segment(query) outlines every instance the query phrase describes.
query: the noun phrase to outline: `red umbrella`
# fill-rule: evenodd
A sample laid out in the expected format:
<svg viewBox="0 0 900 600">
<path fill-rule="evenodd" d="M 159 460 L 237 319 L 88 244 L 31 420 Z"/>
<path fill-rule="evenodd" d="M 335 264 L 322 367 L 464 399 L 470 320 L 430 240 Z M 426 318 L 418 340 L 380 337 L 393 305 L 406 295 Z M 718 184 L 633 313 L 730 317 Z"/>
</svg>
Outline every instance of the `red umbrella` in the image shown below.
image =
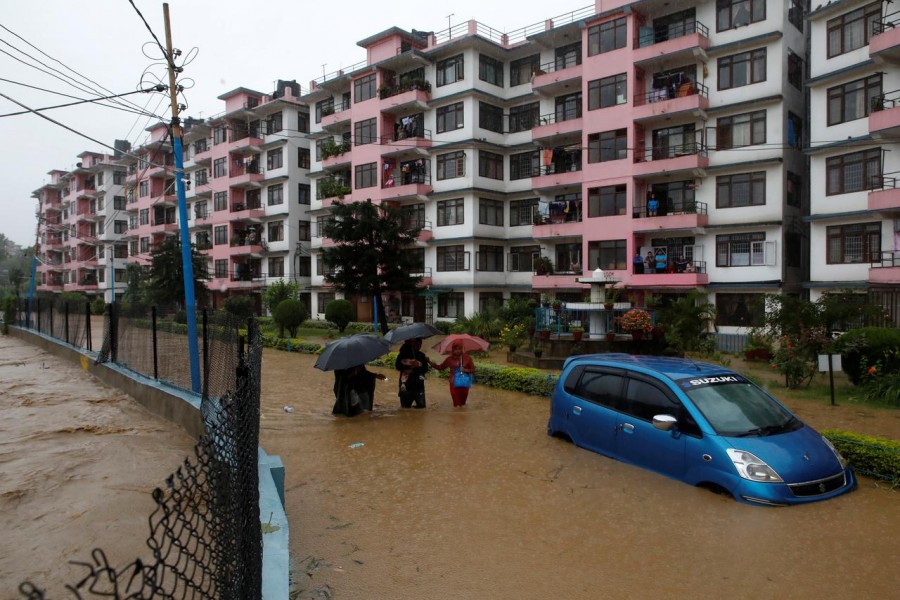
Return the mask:
<svg viewBox="0 0 900 600">
<path fill-rule="evenodd" d="M 450 334 L 432 348 L 442 355 L 450 354 L 453 345 L 457 343 L 461 343 L 464 352 L 482 351 L 487 351 L 489 347 L 489 342 L 479 337 L 466 334 Z"/>
</svg>

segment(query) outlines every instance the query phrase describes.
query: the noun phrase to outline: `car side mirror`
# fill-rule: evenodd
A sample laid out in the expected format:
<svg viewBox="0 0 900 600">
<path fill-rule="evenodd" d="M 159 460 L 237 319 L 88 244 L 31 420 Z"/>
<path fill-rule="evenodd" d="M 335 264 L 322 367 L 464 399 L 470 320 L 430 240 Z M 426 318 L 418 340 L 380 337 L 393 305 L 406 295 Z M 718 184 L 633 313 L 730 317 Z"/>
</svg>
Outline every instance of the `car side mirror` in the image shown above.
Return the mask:
<svg viewBox="0 0 900 600">
<path fill-rule="evenodd" d="M 665 414 L 653 416 L 652 422 L 653 426 L 658 429 L 664 431 L 670 431 L 677 426 L 677 419 L 673 416 Z"/>
</svg>

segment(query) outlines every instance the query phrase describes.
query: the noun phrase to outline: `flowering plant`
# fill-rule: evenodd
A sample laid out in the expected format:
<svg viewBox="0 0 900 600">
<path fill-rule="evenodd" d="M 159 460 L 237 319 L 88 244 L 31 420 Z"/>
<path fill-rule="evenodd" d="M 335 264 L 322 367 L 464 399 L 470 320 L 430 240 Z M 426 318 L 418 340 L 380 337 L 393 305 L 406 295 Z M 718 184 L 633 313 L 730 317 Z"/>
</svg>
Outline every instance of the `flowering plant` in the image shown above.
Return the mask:
<svg viewBox="0 0 900 600">
<path fill-rule="evenodd" d="M 623 330 L 628 331 L 637 331 L 650 332 L 654 329 L 650 313 L 645 310 L 636 308 L 628 310 L 624 315 L 618 317 L 618 321 Z"/>
<path fill-rule="evenodd" d="M 525 325 L 522 323 L 516 323 L 511 325 L 508 324 L 504 326 L 500 332 L 500 336 L 503 343 L 510 347 L 518 346 L 525 334 Z"/>
</svg>

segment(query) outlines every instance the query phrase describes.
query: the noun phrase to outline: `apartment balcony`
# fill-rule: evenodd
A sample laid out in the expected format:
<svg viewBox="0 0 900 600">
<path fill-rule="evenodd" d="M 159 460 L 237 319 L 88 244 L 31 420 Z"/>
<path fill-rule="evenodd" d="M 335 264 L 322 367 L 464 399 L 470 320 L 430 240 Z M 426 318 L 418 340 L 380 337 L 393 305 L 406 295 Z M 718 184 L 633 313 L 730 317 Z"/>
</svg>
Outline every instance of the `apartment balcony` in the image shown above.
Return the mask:
<svg viewBox="0 0 900 600">
<path fill-rule="evenodd" d="M 341 102 L 328 111 L 323 110 L 320 124 L 323 130 L 332 132 L 349 130 L 351 118 L 350 107 L 350 102 Z"/>
<path fill-rule="evenodd" d="M 880 63 L 885 63 L 900 64 L 900 26 L 900 13 L 895 12 L 874 23 L 873 30 L 873 34 L 869 41 L 869 56 Z"/>
<path fill-rule="evenodd" d="M 230 221 L 251 222 L 260 222 L 266 215 L 266 209 L 260 203 L 257 202 L 252 204 L 234 203 L 231 208 L 230 215 Z"/>
<path fill-rule="evenodd" d="M 351 162 L 352 156 L 349 142 L 338 144 L 333 153 L 327 152 L 323 148 L 322 169 L 328 171 L 332 171 L 340 169 L 348 169 Z"/>
<path fill-rule="evenodd" d="M 706 271 L 706 261 L 691 261 L 687 271 L 678 273 L 655 273 L 631 274 L 627 282 L 628 287 L 647 289 L 689 289 L 707 285 L 710 279 Z"/>
<path fill-rule="evenodd" d="M 228 137 L 228 152 L 233 153 L 249 153 L 258 152 L 258 148 L 264 143 L 262 136 L 258 130 L 232 130 Z"/>
<path fill-rule="evenodd" d="M 178 198 L 176 194 L 170 194 L 167 194 L 156 196 L 151 197 L 151 203 L 154 208 L 159 207 L 177 207 L 178 203 Z"/>
<path fill-rule="evenodd" d="M 84 221 L 85 222 L 96 222 L 104 219 L 104 216 L 95 212 L 87 211 L 83 211 L 76 214 L 76 222 Z"/>
<path fill-rule="evenodd" d="M 900 138 L 900 90 L 886 93 L 872 98 L 872 105 L 868 120 L 869 131 L 873 138 L 879 140 L 886 139 L 890 140 Z"/>
<path fill-rule="evenodd" d="M 42 244 L 43 247 L 48 248 L 60 248 L 63 244 L 61 238 L 57 237 L 47 237 Z"/>
<path fill-rule="evenodd" d="M 650 176 L 665 173 L 669 175 L 698 176 L 703 176 L 703 170 L 709 166 L 709 160 L 706 146 L 699 142 L 689 142 L 684 144 L 662 146 L 641 151 L 635 151 L 635 163 L 632 170 L 634 177 Z"/>
<path fill-rule="evenodd" d="M 382 153 L 382 157 L 400 157 L 414 155 L 425 157 L 430 155 L 429 150 L 433 146 L 432 134 L 431 130 L 423 129 L 424 130 L 416 131 L 409 135 L 402 131 L 391 136 L 385 136 L 381 138 L 381 144 L 386 147 Z"/>
<path fill-rule="evenodd" d="M 555 157 L 553 163 L 541 167 L 538 175 L 532 178 L 532 188 L 539 193 L 546 193 L 564 188 L 575 187 L 580 187 L 582 179 L 581 171 L 582 169 L 581 150 L 562 151 L 560 156 Z"/>
<path fill-rule="evenodd" d="M 67 286 L 67 291 L 93 291 L 97 289 L 97 281 L 96 277 L 86 277 L 77 280 L 77 282 Z"/>
<path fill-rule="evenodd" d="M 262 253 L 268 250 L 268 246 L 263 240 L 258 237 L 249 235 L 245 236 L 234 235 L 230 241 L 231 253 L 232 256 L 248 256 L 256 258 L 261 257 Z"/>
<path fill-rule="evenodd" d="M 536 72 L 532 82 L 532 88 L 534 92 L 550 96 L 555 96 L 568 89 L 573 91 L 581 89 L 583 70 L 580 57 L 574 58 L 570 54 L 566 58 L 561 57 L 551 62 L 542 64 Z"/>
<path fill-rule="evenodd" d="M 208 229 L 212 227 L 212 212 L 204 212 L 194 211 L 194 218 L 189 229 L 193 230 Z"/>
<path fill-rule="evenodd" d="M 880 253 L 880 260 L 872 263 L 869 270 L 869 284 L 900 284 L 900 252 L 890 251 L 884 251 Z"/>
<path fill-rule="evenodd" d="M 400 201 L 408 199 L 415 199 L 426 200 L 428 195 L 432 193 L 433 189 L 430 174 L 404 173 L 400 172 L 398 177 L 396 174 L 382 184 L 382 201 Z"/>
<path fill-rule="evenodd" d="M 677 24 L 668 24 L 662 27 L 641 27 L 633 54 L 633 63 L 638 66 L 644 66 L 654 63 L 676 64 L 696 60 L 707 62 L 708 58 L 706 52 L 710 45 L 709 30 L 704 24 L 692 19 L 689 19 Z"/>
<path fill-rule="evenodd" d="M 235 188 L 260 188 L 265 178 L 264 171 L 261 165 L 257 161 L 249 162 L 237 160 L 232 162 L 229 172 L 229 186 Z"/>
<path fill-rule="evenodd" d="M 432 96 L 430 81 L 423 81 L 384 88 L 379 91 L 382 112 L 391 114 L 423 111 L 427 109 Z"/>
<path fill-rule="evenodd" d="M 576 109 L 560 109 L 554 112 L 540 116 L 537 124 L 531 129 L 533 141 L 548 145 L 563 139 L 580 136 L 583 126 L 581 107 Z"/>
<path fill-rule="evenodd" d="M 565 238 L 570 238 L 574 241 L 580 241 L 582 228 L 573 225 L 583 223 L 582 202 L 572 201 L 568 202 L 551 202 L 548 214 L 535 216 L 532 229 L 532 237 L 536 239 L 552 239 L 559 243 Z"/>
<path fill-rule="evenodd" d="M 675 118 L 685 118 L 689 116 L 698 119 L 706 120 L 706 112 L 709 107 L 708 87 L 702 84 L 694 82 L 677 93 L 676 97 L 670 97 L 666 88 L 652 90 L 646 93 L 636 95 L 634 99 L 633 118 L 635 122 L 646 124 L 665 121 Z"/>
<path fill-rule="evenodd" d="M 78 199 L 92 199 L 96 198 L 97 194 L 95 187 L 84 187 L 77 190 L 75 196 Z"/>
<path fill-rule="evenodd" d="M 147 177 L 154 179 L 164 179 L 173 177 L 175 172 L 174 162 L 163 165 L 150 165 L 145 175 Z"/>
<path fill-rule="evenodd" d="M 152 235 L 177 235 L 179 232 L 179 227 L 178 223 L 172 222 L 168 222 L 166 223 L 157 223 L 153 224 L 153 228 Z"/>
<path fill-rule="evenodd" d="M 868 194 L 868 209 L 887 218 L 896 217 L 900 217 L 900 179 L 893 175 L 884 175 L 873 178 L 873 185 Z"/>
<path fill-rule="evenodd" d="M 674 202 L 670 204 L 663 202 L 654 212 L 651 216 L 646 204 L 635 204 L 632 215 L 635 220 L 633 227 L 634 233 L 648 233 L 680 231 L 691 231 L 697 234 L 708 224 L 708 207 L 706 203 L 691 200 Z"/>
<path fill-rule="evenodd" d="M 45 283 L 38 286 L 39 290 L 59 292 L 62 292 L 64 287 L 62 281 L 50 281 Z"/>
<path fill-rule="evenodd" d="M 261 289 L 265 287 L 266 279 L 260 275 L 248 274 L 233 274 L 228 280 L 218 280 L 212 284 L 211 289 L 240 290 L 248 290 Z"/>
</svg>

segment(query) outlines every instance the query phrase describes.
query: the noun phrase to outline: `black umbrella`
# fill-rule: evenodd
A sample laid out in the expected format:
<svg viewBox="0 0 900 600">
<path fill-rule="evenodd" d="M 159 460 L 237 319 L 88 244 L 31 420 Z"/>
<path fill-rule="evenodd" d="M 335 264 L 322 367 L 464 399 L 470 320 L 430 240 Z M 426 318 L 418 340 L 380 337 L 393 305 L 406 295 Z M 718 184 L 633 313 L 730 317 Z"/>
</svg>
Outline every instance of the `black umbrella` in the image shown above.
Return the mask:
<svg viewBox="0 0 900 600">
<path fill-rule="evenodd" d="M 400 326 L 388 332 L 383 338 L 387 340 L 392 344 L 404 341 L 408 339 L 425 338 L 442 334 L 440 330 L 430 324 L 417 322 Z"/>
<path fill-rule="evenodd" d="M 384 338 L 371 334 L 355 334 L 328 343 L 321 353 L 314 366 L 324 371 L 345 369 L 366 363 L 389 352 L 391 344 Z"/>
</svg>

